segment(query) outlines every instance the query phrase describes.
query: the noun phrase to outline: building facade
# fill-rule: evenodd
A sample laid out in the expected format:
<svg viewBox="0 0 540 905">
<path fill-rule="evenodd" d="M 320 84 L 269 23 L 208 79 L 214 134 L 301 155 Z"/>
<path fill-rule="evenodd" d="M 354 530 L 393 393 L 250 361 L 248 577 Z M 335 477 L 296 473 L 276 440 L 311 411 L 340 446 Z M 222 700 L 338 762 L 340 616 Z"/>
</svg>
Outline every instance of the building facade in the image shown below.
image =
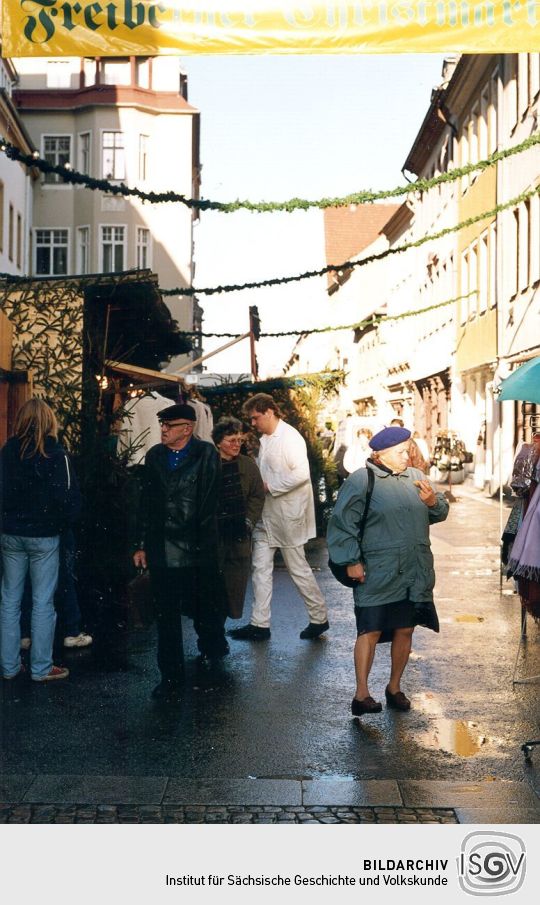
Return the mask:
<svg viewBox="0 0 540 905">
<path fill-rule="evenodd" d="M 98 179 L 156 192 L 171 190 L 188 198 L 197 197 L 199 182 L 199 113 L 187 102 L 187 82 L 175 57 L 92 59 L 26 59 L 18 61 L 21 79 L 13 97 L 39 155 L 53 165 L 67 166 Z M 36 276 L 60 276 L 73 274 L 114 273 L 135 269 L 155 271 L 163 289 L 191 287 L 193 268 L 193 212 L 179 203 L 156 204 L 72 185 L 53 173 L 42 174 L 35 188 L 28 272 Z M 193 300 L 181 295 L 172 296 L 166 301 L 181 329 L 193 330 L 194 321 Z"/>
</svg>

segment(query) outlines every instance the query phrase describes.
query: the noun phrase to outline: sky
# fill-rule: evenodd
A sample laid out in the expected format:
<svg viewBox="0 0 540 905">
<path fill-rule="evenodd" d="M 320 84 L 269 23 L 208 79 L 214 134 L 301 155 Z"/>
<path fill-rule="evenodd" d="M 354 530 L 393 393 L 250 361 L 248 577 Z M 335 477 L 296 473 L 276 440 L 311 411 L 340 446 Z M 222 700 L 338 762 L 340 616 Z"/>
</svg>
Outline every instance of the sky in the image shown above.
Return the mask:
<svg viewBox="0 0 540 905">
<path fill-rule="evenodd" d="M 202 197 L 223 201 L 239 199 L 277 201 L 295 197 L 314 199 L 346 195 L 364 189 L 389 188 L 404 182 L 401 169 L 428 108 L 432 88 L 441 82 L 442 54 L 422 55 L 294 56 L 202 56 L 183 59 L 189 80 L 189 101 L 201 111 Z M 300 273 L 325 266 L 322 213 L 316 210 L 310 212 L 253 214 L 204 212 L 195 230 L 196 288 Z M 244 332 L 247 328 L 249 304 L 259 305 L 263 332 L 324 325 L 325 279 L 317 278 L 283 287 L 198 298 L 204 309 L 204 331 Z M 266 339 L 257 344 L 261 376 L 281 373 L 295 340 Z M 207 371 L 243 373 L 249 370 L 248 341 L 207 361 Z M 205 353 L 227 341 L 206 339 Z"/>
</svg>

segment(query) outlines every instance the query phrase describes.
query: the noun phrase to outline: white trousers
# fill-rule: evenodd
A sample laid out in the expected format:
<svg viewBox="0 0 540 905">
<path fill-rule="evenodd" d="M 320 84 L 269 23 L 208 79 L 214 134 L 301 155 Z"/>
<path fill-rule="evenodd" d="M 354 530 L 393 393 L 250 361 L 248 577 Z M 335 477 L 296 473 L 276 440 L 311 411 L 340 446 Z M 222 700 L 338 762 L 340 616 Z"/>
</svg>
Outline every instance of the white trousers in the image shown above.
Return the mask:
<svg viewBox="0 0 540 905">
<path fill-rule="evenodd" d="M 253 532 L 252 563 L 252 577 L 254 600 L 251 617 L 251 624 L 258 627 L 265 628 L 270 626 L 271 606 L 274 557 L 277 547 L 271 547 L 264 527 L 258 525 Z M 327 611 L 324 599 L 306 559 L 303 545 L 295 547 L 280 547 L 286 567 L 307 608 L 310 622 L 321 624 L 327 621 Z"/>
</svg>

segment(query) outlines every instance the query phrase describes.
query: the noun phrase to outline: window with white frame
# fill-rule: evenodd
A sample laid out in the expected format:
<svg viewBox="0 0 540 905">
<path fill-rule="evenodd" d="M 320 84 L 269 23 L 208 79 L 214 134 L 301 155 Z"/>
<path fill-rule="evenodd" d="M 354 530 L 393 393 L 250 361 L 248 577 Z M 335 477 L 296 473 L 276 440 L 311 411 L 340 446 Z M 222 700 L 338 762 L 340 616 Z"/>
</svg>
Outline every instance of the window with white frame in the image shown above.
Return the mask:
<svg viewBox="0 0 540 905">
<path fill-rule="evenodd" d="M 468 315 L 470 319 L 476 315 L 478 308 L 478 242 L 474 242 L 470 247 L 468 256 L 469 262 L 469 271 L 468 292 L 470 293 L 468 301 Z"/>
<path fill-rule="evenodd" d="M 529 59 L 528 63 L 529 77 L 529 102 L 532 103 L 540 91 L 540 53 L 531 53 L 528 55 Z"/>
<path fill-rule="evenodd" d="M 151 267 L 151 258 L 150 254 L 151 248 L 151 244 L 150 229 L 142 227 L 137 227 L 137 240 L 136 251 L 137 269 L 146 269 Z"/>
<path fill-rule="evenodd" d="M 472 164 L 476 164 L 479 159 L 479 137 L 478 133 L 479 123 L 479 105 L 478 103 L 473 106 L 468 125 L 469 151 L 469 162 Z M 470 180 L 473 181 L 477 176 L 477 172 L 470 173 Z"/>
<path fill-rule="evenodd" d="M 489 238 L 487 229 L 481 236 L 479 242 L 479 269 L 478 292 L 478 309 L 479 313 L 486 312 L 488 305 L 489 279 Z"/>
<path fill-rule="evenodd" d="M 46 83 L 48 88 L 71 88 L 71 63 L 67 60 L 48 60 L 46 66 Z"/>
<path fill-rule="evenodd" d="M 529 242 L 530 216 L 530 206 L 528 200 L 520 204 L 517 214 L 518 216 L 518 238 L 517 243 L 518 265 L 518 291 L 523 291 L 529 284 L 529 255 L 530 251 Z"/>
<path fill-rule="evenodd" d="M 101 83 L 108 85 L 116 85 L 129 86 L 131 83 L 131 63 L 129 59 L 122 59 L 106 58 L 101 61 Z"/>
<path fill-rule="evenodd" d="M 90 158 L 91 150 L 91 132 L 79 133 L 78 140 L 78 171 L 84 174 L 90 175 L 90 170 L 91 162 Z"/>
<path fill-rule="evenodd" d="M 148 177 L 148 158 L 149 136 L 144 134 L 139 134 L 139 181 L 145 181 Z"/>
<path fill-rule="evenodd" d="M 87 226 L 77 227 L 77 272 L 81 274 L 89 273 L 90 269 L 90 228 Z"/>
<path fill-rule="evenodd" d="M 0 179 L 0 253 L 3 253 L 4 247 L 4 183 Z"/>
<path fill-rule="evenodd" d="M 540 280 L 540 196 L 536 194 L 530 197 L 530 217 L 529 221 L 530 233 L 530 280 L 532 286 Z"/>
<path fill-rule="evenodd" d="M 125 245 L 126 226 L 107 226 L 103 225 L 100 227 L 101 235 L 100 241 L 101 261 L 101 271 L 105 273 L 124 271 Z"/>
<path fill-rule="evenodd" d="M 517 114 L 518 118 L 522 118 L 528 108 L 529 100 L 529 82 L 528 57 L 528 53 L 517 53 Z"/>
<path fill-rule="evenodd" d="M 94 85 L 96 82 L 97 64 L 95 58 L 84 58 L 83 63 L 83 67 L 84 85 L 87 87 Z"/>
<path fill-rule="evenodd" d="M 499 79 L 498 68 L 493 73 L 490 79 L 489 94 L 488 123 L 488 152 L 490 155 L 496 151 L 498 146 L 497 123 L 498 97 L 498 89 Z"/>
<path fill-rule="evenodd" d="M 478 152 L 480 161 L 486 159 L 488 155 L 488 122 L 489 100 L 489 84 L 484 87 L 481 94 L 480 103 L 480 109 L 478 123 Z"/>
<path fill-rule="evenodd" d="M 149 58 L 137 58 L 136 63 L 136 81 L 138 86 L 142 88 L 149 89 L 150 87 L 150 62 Z"/>
<path fill-rule="evenodd" d="M 43 157 L 47 162 L 53 166 L 62 166 L 70 162 L 71 156 L 71 135 L 44 135 L 42 140 L 43 146 Z M 44 173 L 44 183 L 49 184 L 65 184 L 59 175 L 52 173 Z"/>
<path fill-rule="evenodd" d="M 468 316 L 468 300 L 467 296 L 469 291 L 469 256 L 467 250 L 461 254 L 461 296 L 462 296 L 460 304 L 460 322 L 462 325 L 466 323 Z"/>
<path fill-rule="evenodd" d="M 492 309 L 497 303 L 497 227 L 495 221 L 488 227 L 489 239 L 489 305 Z"/>
<path fill-rule="evenodd" d="M 35 275 L 66 275 L 68 271 L 68 258 L 69 238 L 67 229 L 35 229 Z"/>
<path fill-rule="evenodd" d="M 120 131 L 103 131 L 102 136 L 102 177 L 109 180 L 124 180 L 126 175 L 125 164 L 125 150 L 124 133 Z"/>
</svg>

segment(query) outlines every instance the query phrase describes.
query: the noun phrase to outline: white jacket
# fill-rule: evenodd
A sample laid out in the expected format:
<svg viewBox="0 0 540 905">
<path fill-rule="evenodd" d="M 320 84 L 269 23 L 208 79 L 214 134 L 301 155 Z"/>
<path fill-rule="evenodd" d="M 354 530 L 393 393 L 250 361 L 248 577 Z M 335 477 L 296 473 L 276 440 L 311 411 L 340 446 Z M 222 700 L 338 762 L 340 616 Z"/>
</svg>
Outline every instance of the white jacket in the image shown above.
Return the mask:
<svg viewBox="0 0 540 905">
<path fill-rule="evenodd" d="M 260 453 L 257 461 L 263 480 L 268 486 L 262 517 L 262 521 L 268 535 L 270 546 L 284 547 L 304 545 L 310 537 L 316 537 L 315 511 L 306 444 L 300 433 L 292 426 L 279 419 L 276 429 L 271 435 L 263 434 L 260 439 Z"/>
</svg>

